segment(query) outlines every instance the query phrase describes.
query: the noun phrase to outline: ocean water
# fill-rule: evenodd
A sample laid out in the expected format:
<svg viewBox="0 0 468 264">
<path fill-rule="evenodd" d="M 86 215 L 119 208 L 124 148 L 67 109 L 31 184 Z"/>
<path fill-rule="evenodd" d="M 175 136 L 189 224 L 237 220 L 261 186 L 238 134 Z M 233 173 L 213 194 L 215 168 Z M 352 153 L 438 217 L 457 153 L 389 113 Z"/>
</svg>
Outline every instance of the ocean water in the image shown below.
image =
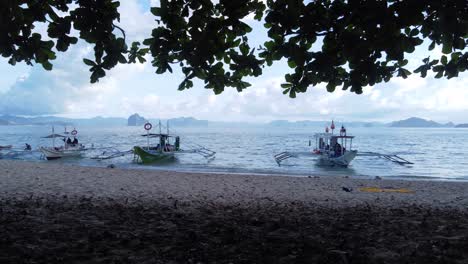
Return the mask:
<svg viewBox="0 0 468 264">
<path fill-rule="evenodd" d="M 51 161 L 41 161 L 41 154 L 36 152 L 26 155 L 2 155 L 4 159 L 11 158 L 49 162 L 68 163 L 89 166 L 106 166 L 112 163 L 119 167 L 183 171 L 292 175 L 302 176 L 317 175 L 321 176 L 334 175 L 346 175 L 357 178 L 372 178 L 376 176 L 392 178 L 447 180 L 468 180 L 468 129 L 442 128 L 366 128 L 348 128 L 348 134 L 356 136 L 353 142 L 353 149 L 363 152 L 371 151 L 387 154 L 396 154 L 414 163 L 413 165 L 401 165 L 376 157 L 357 157 L 348 168 L 320 166 L 312 156 L 303 156 L 285 161 L 279 168 L 272 155 L 285 151 L 307 152 L 314 148 L 308 146 L 309 139 L 313 139 L 313 133 L 322 132 L 323 128 L 292 128 L 252 127 L 239 127 L 175 128 L 176 132 L 181 138 L 181 147 L 185 149 L 195 148 L 198 144 L 217 152 L 215 158 L 208 160 L 196 154 L 183 154 L 173 163 L 156 166 L 139 165 L 132 162 L 134 156 L 130 155 L 110 160 L 98 161 L 89 158 L 102 152 L 104 147 L 113 147 L 121 151 L 131 150 L 134 145 L 146 145 L 146 139 L 140 136 L 145 133 L 142 127 L 127 127 L 86 127 L 78 128 L 80 142 L 89 147 L 94 146 L 95 150 L 86 152 L 83 158 Z M 51 133 L 48 126 L 0 126 L 0 145 L 12 145 L 19 149 L 29 142 L 35 150 L 40 146 L 51 146 L 52 140 L 40 138 Z M 56 126 L 56 132 L 62 129 Z"/>
</svg>

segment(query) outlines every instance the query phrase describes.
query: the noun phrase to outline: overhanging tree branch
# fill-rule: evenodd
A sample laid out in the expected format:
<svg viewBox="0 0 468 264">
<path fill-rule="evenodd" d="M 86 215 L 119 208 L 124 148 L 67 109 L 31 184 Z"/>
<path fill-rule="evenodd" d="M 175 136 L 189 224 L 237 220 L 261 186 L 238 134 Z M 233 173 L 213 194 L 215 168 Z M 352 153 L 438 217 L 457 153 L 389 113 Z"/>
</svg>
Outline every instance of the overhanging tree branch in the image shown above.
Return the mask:
<svg viewBox="0 0 468 264">
<path fill-rule="evenodd" d="M 363 87 L 389 81 L 393 77 L 399 76 L 405 78 L 411 73 L 406 67 L 408 55 L 421 48 L 424 42 L 430 43 L 428 53 L 437 46 L 442 48 L 442 56 L 431 61 L 425 59 L 421 65 L 412 71 L 426 78 L 428 71 L 433 71 L 436 78 L 453 78 L 468 69 L 468 2 L 464 0 L 415 0 L 401 1 L 393 0 L 373 1 L 319 0 L 313 1 L 291 0 L 268 0 L 266 6 L 262 0 L 247 0 L 227 1 L 161 0 L 159 6 L 150 9 L 159 24 L 144 41 L 127 46 L 125 30 L 115 24 L 121 18 L 118 10 L 119 2 L 114 0 L 88 1 L 28 1 L 12 0 L 0 2 L 0 54 L 14 64 L 24 61 L 29 64 L 35 62 L 50 70 L 57 51 L 66 51 L 70 45 L 77 43 L 77 38 L 70 35 L 71 26 L 79 32 L 79 37 L 94 46 L 94 60 L 84 60 L 91 70 L 91 82 L 95 82 L 106 75 L 106 71 L 121 63 L 146 62 L 145 56 L 151 55 L 151 62 L 158 74 L 171 72 L 176 64 L 186 76 L 178 88 L 182 90 L 193 86 L 192 79 L 200 79 L 218 95 L 228 86 L 241 91 L 251 85 L 244 79 L 261 75 L 265 67 L 285 59 L 292 71 L 285 74 L 284 93 L 292 97 L 307 91 L 308 87 L 326 82 L 328 91 L 332 92 L 338 87 L 360 94 Z M 244 20 L 248 16 L 263 22 L 269 38 L 256 52 L 252 47 L 248 37 L 252 29 Z M 34 22 L 47 22 L 49 41 L 33 31 Z M 123 38 L 114 35 L 115 28 L 122 32 Z M 79 5 L 68 13 L 69 5 L 74 3 Z M 55 14 L 54 9 L 62 11 L 64 15 Z M 53 16 L 49 22 L 47 15 Z"/>
</svg>

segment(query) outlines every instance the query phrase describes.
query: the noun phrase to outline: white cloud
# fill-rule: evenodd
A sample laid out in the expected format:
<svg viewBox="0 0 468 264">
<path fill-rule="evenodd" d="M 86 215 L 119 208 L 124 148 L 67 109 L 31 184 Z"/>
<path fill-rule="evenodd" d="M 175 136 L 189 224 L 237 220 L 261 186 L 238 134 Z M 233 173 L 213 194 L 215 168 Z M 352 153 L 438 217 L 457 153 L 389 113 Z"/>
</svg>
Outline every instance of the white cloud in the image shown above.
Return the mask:
<svg viewBox="0 0 468 264">
<path fill-rule="evenodd" d="M 137 0 L 127 0 L 123 1 L 120 1 L 119 13 L 121 14 L 120 19 L 120 23 L 117 24 L 124 29 L 128 40 L 133 41 L 141 41 L 150 36 L 153 28 L 157 26 L 155 18 L 151 13 L 149 9 L 145 9 L 141 1 Z M 150 5 L 156 4 L 157 1 L 152 0 Z"/>
</svg>

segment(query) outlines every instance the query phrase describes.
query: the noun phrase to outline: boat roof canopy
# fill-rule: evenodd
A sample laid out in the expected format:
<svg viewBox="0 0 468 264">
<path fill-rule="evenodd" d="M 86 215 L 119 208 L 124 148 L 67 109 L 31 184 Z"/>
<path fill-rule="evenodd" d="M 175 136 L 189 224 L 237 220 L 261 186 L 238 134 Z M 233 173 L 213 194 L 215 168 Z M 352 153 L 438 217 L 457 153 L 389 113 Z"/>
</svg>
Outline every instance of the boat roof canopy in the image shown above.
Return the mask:
<svg viewBox="0 0 468 264">
<path fill-rule="evenodd" d="M 328 139 L 333 138 L 342 138 L 351 139 L 355 137 L 353 136 L 343 136 L 330 133 L 318 133 L 314 135 L 316 139 L 317 138 L 324 138 Z"/>
<path fill-rule="evenodd" d="M 53 134 L 49 135 L 42 138 L 57 138 L 57 137 L 61 138 L 65 138 L 66 136 L 59 134 Z"/>
<path fill-rule="evenodd" d="M 147 134 L 143 134 L 140 136 L 153 138 L 160 137 L 172 137 L 171 135 L 165 134 L 154 133 L 151 133 Z"/>
</svg>

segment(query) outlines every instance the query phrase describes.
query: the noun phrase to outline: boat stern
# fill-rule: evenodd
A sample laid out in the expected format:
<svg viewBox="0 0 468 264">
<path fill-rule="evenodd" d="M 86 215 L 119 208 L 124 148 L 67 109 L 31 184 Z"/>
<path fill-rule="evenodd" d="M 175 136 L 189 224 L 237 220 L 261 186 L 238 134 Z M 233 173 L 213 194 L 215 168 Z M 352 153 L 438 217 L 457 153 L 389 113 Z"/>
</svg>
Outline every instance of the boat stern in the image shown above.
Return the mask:
<svg viewBox="0 0 468 264">
<path fill-rule="evenodd" d="M 348 166 L 354 159 L 357 155 L 358 150 L 349 150 L 351 151 L 346 151 L 343 155 L 337 158 L 336 157 L 335 163 L 342 166 Z"/>
</svg>

